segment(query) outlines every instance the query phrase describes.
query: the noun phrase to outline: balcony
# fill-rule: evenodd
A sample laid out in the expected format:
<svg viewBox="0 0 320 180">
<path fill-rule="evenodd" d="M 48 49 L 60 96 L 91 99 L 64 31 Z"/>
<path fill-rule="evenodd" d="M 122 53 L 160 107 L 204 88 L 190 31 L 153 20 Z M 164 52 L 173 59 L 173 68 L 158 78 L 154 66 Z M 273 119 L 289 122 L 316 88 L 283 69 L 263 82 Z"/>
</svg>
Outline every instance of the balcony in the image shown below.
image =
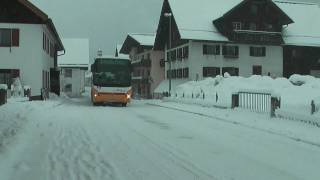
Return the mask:
<svg viewBox="0 0 320 180">
<path fill-rule="evenodd" d="M 243 30 L 234 30 L 229 37 L 231 41 L 233 41 L 243 43 L 262 44 L 278 45 L 283 43 L 282 35 L 281 32 L 277 32 L 261 31 Z"/>
<path fill-rule="evenodd" d="M 151 67 L 151 59 L 140 59 L 142 60 L 133 61 L 132 64 L 134 67 Z"/>
<path fill-rule="evenodd" d="M 146 84 L 150 84 L 151 83 L 150 78 L 150 77 L 135 76 L 132 77 L 132 81 L 133 83 Z"/>
</svg>

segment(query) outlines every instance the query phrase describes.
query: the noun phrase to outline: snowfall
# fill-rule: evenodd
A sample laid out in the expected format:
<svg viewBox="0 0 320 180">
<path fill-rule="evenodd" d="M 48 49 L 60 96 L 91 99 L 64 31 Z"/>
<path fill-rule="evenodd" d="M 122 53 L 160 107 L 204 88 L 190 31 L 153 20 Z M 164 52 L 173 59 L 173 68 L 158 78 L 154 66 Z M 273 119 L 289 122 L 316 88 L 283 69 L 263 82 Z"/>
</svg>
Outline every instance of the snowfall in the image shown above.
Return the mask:
<svg viewBox="0 0 320 180">
<path fill-rule="evenodd" d="M 319 80 L 311 77 L 294 75 L 289 79 L 276 79 L 254 76 L 249 78 L 233 77 L 218 77 L 196 82 L 188 82 L 179 86 L 174 89 L 173 97 L 162 100 L 134 100 L 125 108 L 113 105 L 95 107 L 91 105 L 88 91 L 80 98 L 59 97 L 51 95 L 50 100 L 29 102 L 26 98 L 9 98 L 7 104 L 0 106 L 0 180 L 7 180 L 119 180 L 168 180 L 271 180 L 319 180 L 320 154 L 320 127 L 298 120 L 299 116 L 295 119 L 285 118 L 279 115 L 285 112 L 290 115 L 294 112 L 304 117 L 316 118 L 320 117 L 318 112 L 311 116 L 308 108 L 311 100 L 316 99 L 319 95 Z M 269 92 L 276 96 L 281 98 L 281 107 L 276 118 L 271 118 L 268 113 L 260 113 L 241 108 L 231 109 L 228 94 L 243 91 Z M 205 99 L 201 98 L 201 93 L 205 95 Z M 217 93 L 219 98 L 216 102 Z"/>
</svg>

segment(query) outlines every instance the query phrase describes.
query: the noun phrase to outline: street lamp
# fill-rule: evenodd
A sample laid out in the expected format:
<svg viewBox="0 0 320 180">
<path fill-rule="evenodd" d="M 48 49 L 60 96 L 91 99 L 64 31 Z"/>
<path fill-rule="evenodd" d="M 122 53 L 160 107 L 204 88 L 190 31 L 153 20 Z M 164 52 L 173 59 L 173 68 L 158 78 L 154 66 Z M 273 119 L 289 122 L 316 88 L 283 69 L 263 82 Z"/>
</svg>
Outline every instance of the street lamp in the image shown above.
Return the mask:
<svg viewBox="0 0 320 180">
<path fill-rule="evenodd" d="M 171 33 L 172 29 L 171 30 L 172 22 L 171 24 L 172 20 L 172 13 L 164 13 L 164 17 L 169 18 L 169 44 L 167 49 L 169 49 L 167 50 L 171 49 L 171 35 L 172 31 Z M 169 57 L 167 56 L 167 60 L 169 63 L 169 74 L 168 72 L 169 76 L 169 97 L 171 94 L 172 79 L 171 64 L 171 54 Z M 168 54 L 167 52 L 166 56 L 167 54 Z"/>
</svg>

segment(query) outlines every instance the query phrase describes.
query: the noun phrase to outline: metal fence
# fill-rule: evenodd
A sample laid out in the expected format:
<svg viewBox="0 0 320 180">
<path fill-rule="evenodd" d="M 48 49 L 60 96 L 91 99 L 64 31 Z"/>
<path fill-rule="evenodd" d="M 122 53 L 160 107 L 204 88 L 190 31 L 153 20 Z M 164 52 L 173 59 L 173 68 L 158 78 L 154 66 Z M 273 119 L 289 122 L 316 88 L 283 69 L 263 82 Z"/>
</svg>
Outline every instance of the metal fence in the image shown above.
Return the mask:
<svg viewBox="0 0 320 180">
<path fill-rule="evenodd" d="M 259 112 L 270 113 L 270 116 L 273 117 L 275 116 L 275 110 L 279 108 L 280 108 L 281 101 L 280 98 L 272 97 L 271 93 L 250 92 L 249 92 L 239 92 L 237 93 L 232 95 L 232 108 L 233 108 L 237 107 L 247 109 L 255 112 Z"/>
</svg>

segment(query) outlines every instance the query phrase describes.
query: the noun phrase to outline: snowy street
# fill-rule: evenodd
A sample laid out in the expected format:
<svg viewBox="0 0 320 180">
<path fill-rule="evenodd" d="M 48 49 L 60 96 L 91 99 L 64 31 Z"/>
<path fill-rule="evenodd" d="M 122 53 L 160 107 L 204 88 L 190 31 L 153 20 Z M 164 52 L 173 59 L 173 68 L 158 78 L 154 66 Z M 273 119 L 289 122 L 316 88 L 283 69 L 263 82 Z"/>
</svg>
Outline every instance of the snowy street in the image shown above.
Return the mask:
<svg viewBox="0 0 320 180">
<path fill-rule="evenodd" d="M 256 128 L 247 127 L 237 123 L 228 123 L 221 120 L 167 108 L 151 105 L 149 101 L 134 101 L 127 108 L 109 106 L 93 107 L 88 96 L 81 99 L 57 99 L 44 102 L 10 102 L 6 105 L 0 107 L 0 118 L 14 118 L 16 123 L 14 133 L 6 136 L 1 135 L 2 140 L 7 137 L 7 141 L 0 141 L 0 168 L 1 180 L 18 180 L 22 179 L 33 180 L 139 180 L 178 180 L 225 180 L 277 179 L 282 180 L 315 180 L 319 179 L 318 169 L 320 165 L 320 146 L 294 140 L 280 134 L 276 134 Z M 19 110 L 6 114 L 13 107 Z M 305 127 L 299 124 L 303 128 L 318 129 L 314 127 Z"/>
</svg>

